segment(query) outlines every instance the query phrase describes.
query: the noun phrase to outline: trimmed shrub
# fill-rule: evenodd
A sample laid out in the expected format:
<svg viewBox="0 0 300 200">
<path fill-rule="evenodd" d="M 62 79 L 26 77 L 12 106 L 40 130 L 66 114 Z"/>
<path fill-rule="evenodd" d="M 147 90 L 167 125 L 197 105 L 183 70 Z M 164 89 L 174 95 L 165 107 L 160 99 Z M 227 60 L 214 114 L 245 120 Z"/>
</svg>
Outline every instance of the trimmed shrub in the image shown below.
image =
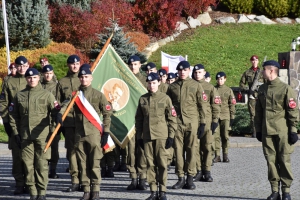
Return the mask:
<svg viewBox="0 0 300 200">
<path fill-rule="evenodd" d="M 290 0 L 289 3 L 290 8 L 290 12 L 291 16 L 296 17 L 300 17 L 300 0 Z"/>
<path fill-rule="evenodd" d="M 15 58 L 21 55 L 25 56 L 29 61 L 30 65 L 31 66 L 32 66 L 39 62 L 41 55 L 50 54 L 56 54 L 60 53 L 68 55 L 73 54 L 78 54 L 86 63 L 89 59 L 76 50 L 74 46 L 70 44 L 66 43 L 59 43 L 51 42 L 47 47 L 39 49 L 33 50 L 27 50 L 15 52 L 12 52 L 11 50 L 10 54 L 11 62 L 14 62 Z M 6 47 L 0 48 L 0 72 L 7 74 L 7 70 L 6 52 L 6 48 L 4 48 Z M 66 63 L 66 60 L 63 62 Z"/>
<path fill-rule="evenodd" d="M 250 125 L 250 115 L 248 111 L 247 104 L 236 104 L 236 110 L 235 119 L 232 127 L 231 134 L 235 135 L 244 134 L 250 134 L 252 133 L 252 129 Z"/>
<path fill-rule="evenodd" d="M 216 6 L 216 0 L 187 0 L 185 1 L 184 2 L 184 7 L 182 11 L 182 13 L 185 17 L 192 16 L 194 18 L 195 18 L 201 13 L 205 11 L 206 11 L 209 6 Z"/>
<path fill-rule="evenodd" d="M 240 0 L 221 0 L 220 2 L 221 6 L 223 6 L 231 12 L 229 13 L 251 13 L 253 9 L 254 4 L 254 0 L 246 0 L 248 1 Z"/>
<path fill-rule="evenodd" d="M 125 36 L 127 38 L 129 38 L 129 42 L 134 44 L 137 48 L 138 51 L 143 51 L 148 44 L 150 43 L 150 39 L 149 36 L 141 32 L 127 32 Z"/>
<path fill-rule="evenodd" d="M 289 0 L 255 0 L 254 7 L 255 5 L 255 10 L 258 10 L 260 13 L 272 18 L 281 17 L 287 16 L 289 11 L 290 6 L 289 5 Z"/>
<path fill-rule="evenodd" d="M 165 37 L 173 33 L 176 26 L 176 22 L 181 19 L 180 15 L 182 10 L 184 6 L 184 0 L 150 0 L 146 1 L 142 0 L 136 0 L 133 9 L 133 11 L 136 17 L 136 21 L 138 25 L 142 26 L 144 32 L 153 36 L 160 38 Z"/>
</svg>

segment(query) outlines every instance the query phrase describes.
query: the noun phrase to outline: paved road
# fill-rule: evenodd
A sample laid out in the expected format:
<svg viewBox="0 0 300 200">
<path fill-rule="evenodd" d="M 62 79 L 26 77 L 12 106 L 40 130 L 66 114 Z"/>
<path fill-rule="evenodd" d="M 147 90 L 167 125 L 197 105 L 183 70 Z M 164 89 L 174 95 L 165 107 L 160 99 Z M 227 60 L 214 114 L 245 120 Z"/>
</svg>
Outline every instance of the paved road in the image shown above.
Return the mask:
<svg viewBox="0 0 300 200">
<path fill-rule="evenodd" d="M 172 185 L 176 183 L 177 178 L 174 172 L 174 166 L 168 174 L 167 195 L 168 199 L 173 200 L 177 200 L 181 199 L 188 200 L 192 199 L 227 200 L 248 200 L 252 199 L 259 200 L 265 199 L 270 193 L 270 187 L 267 178 L 267 171 L 266 162 L 263 156 L 260 144 L 254 138 L 231 138 L 231 146 L 236 148 L 230 148 L 229 153 L 230 163 L 218 163 L 213 166 L 212 173 L 214 180 L 212 183 L 200 182 L 195 183 L 197 188 L 194 190 L 171 190 Z M 125 199 L 129 200 L 140 199 L 146 199 L 149 195 L 150 191 L 127 191 L 126 187 L 131 182 L 127 172 L 115 172 L 115 178 L 105 178 L 102 180 L 100 193 L 101 199 Z M 47 199 L 54 200 L 80 199 L 83 193 L 79 192 L 70 193 L 64 192 L 70 184 L 70 176 L 64 171 L 68 165 L 65 156 L 65 150 L 61 141 L 60 146 L 60 159 L 58 167 L 58 172 L 60 179 L 51 179 L 48 186 Z M 11 170 L 12 160 L 6 144 L 0 144 L 0 200 L 25 199 L 29 199 L 29 195 L 15 196 L 12 194 L 14 189 L 14 181 L 11 175 Z M 300 166 L 300 161 L 299 157 L 300 153 L 299 141 L 292 156 L 292 167 L 294 175 L 294 181 L 290 191 L 294 200 L 300 199 Z"/>
</svg>

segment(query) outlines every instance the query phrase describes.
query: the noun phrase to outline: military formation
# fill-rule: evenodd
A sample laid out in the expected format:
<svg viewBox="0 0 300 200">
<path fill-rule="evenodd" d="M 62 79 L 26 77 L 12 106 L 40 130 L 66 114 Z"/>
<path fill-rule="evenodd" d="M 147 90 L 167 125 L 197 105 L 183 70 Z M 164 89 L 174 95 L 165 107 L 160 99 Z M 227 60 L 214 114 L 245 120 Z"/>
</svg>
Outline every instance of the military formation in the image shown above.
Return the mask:
<svg viewBox="0 0 300 200">
<path fill-rule="evenodd" d="M 139 98 L 135 116 L 127 116 L 135 118 L 135 134 L 124 149 L 117 147 L 112 151 L 104 154 L 103 148 L 108 143 L 113 105 L 104 94 L 92 87 L 92 70 L 90 64 L 81 64 L 80 59 L 77 55 L 70 55 L 66 62 L 68 69 L 66 76 L 59 80 L 55 76 L 53 67 L 45 57 L 41 59 L 42 68 L 40 72 L 34 68 L 29 68 L 28 60 L 23 56 L 19 56 L 9 67 L 11 73 L 4 78 L 0 100 L 1 115 L 5 129 L 9 137 L 9 147 L 12 153 L 13 161 L 12 174 L 15 180 L 15 188 L 14 195 L 29 193 L 31 200 L 46 200 L 48 179 L 58 179 L 56 168 L 59 160 L 58 145 L 62 133 L 65 139 L 66 156 L 70 166 L 66 170 L 70 175 L 70 185 L 65 192 L 83 191 L 82 200 L 97 200 L 101 198 L 100 187 L 102 177 L 114 177 L 114 171 L 128 171 L 132 181 L 126 186 L 127 190 L 146 190 L 150 187 L 150 195 L 144 199 L 151 200 L 167 200 L 167 175 L 171 165 L 175 165 L 175 170 L 178 180 L 171 188 L 175 190 L 182 189 L 192 190 L 196 188 L 194 181 L 213 182 L 213 164 L 217 162 L 229 163 L 229 134 L 235 118 L 235 106 L 237 101 L 231 88 L 225 85 L 227 77 L 225 72 L 216 72 L 216 86 L 212 85 L 210 74 L 202 64 L 196 64 L 192 67 L 188 61 L 181 61 L 177 66 L 176 73 L 157 68 L 155 64 L 151 62 L 143 66 L 139 57 L 134 55 L 129 58 L 128 67 L 148 92 Z M 266 200 L 291 200 L 290 187 L 293 179 L 290 156 L 298 139 L 297 133 L 298 113 L 297 99 L 291 87 L 278 79 L 279 63 L 272 60 L 264 62 L 260 70 L 258 56 L 254 55 L 250 59 L 252 66 L 242 75 L 239 88 L 249 96 L 248 107 L 251 119 L 252 135 L 261 141 L 268 168 L 268 177 L 271 187 L 271 194 Z M 89 109 L 83 109 L 80 103 L 71 101 L 77 95 L 89 104 Z M 103 128 L 94 123 L 100 115 L 103 119 Z M 53 141 L 50 148 L 46 153 L 42 152 L 49 140 Z M 55 128 L 59 124 L 61 126 L 53 140 L 50 139 Z M 96 118 L 91 119 L 90 109 L 97 114 Z"/>
</svg>

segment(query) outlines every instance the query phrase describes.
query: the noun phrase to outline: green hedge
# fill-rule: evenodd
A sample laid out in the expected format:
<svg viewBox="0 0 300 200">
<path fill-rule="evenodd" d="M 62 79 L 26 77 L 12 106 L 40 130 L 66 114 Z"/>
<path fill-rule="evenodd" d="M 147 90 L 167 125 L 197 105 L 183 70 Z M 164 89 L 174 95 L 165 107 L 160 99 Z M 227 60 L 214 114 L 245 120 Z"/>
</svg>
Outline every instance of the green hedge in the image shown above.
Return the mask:
<svg viewBox="0 0 300 200">
<path fill-rule="evenodd" d="M 247 104 L 236 104 L 236 113 L 234 122 L 232 127 L 231 134 L 232 135 L 253 134 L 252 133 L 252 128 L 250 125 L 250 116 L 248 111 Z"/>
</svg>

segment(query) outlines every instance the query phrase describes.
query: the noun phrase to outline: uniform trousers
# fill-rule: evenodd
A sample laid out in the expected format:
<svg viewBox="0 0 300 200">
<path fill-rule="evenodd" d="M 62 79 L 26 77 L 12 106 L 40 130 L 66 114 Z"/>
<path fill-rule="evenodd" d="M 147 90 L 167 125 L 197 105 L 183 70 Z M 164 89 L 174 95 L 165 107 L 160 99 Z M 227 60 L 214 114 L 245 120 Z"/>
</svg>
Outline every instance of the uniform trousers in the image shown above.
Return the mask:
<svg viewBox="0 0 300 200">
<path fill-rule="evenodd" d="M 169 153 L 167 149 L 165 149 L 166 141 L 166 139 L 158 139 L 154 140 L 144 140 L 144 151 L 147 162 L 147 180 L 149 184 L 151 192 L 152 191 L 157 191 L 157 182 L 159 185 L 159 191 L 161 192 L 165 192 L 166 190 L 167 176 L 167 161 Z"/>
<path fill-rule="evenodd" d="M 81 171 L 81 184 L 83 187 L 84 192 L 90 192 L 91 188 L 90 189 L 90 185 L 92 185 L 92 191 L 95 192 L 99 192 L 100 190 L 101 177 L 100 170 L 100 160 L 103 156 L 103 154 L 100 142 L 101 138 L 100 133 L 95 133 L 97 134 L 93 134 L 85 136 L 81 136 L 78 134 L 76 134 L 76 154 L 78 158 L 80 171 Z"/>
<path fill-rule="evenodd" d="M 179 122 L 177 131 L 174 138 L 174 149 L 176 157 L 176 161 L 175 172 L 176 173 L 178 177 L 184 177 L 185 173 L 187 173 L 187 175 L 195 176 L 196 174 L 196 151 L 198 151 L 197 146 L 197 134 L 198 122 L 191 124 L 190 123 L 186 125 L 180 123 Z"/>
<path fill-rule="evenodd" d="M 64 127 L 65 131 L 65 147 L 67 150 L 67 159 L 69 162 L 69 172 L 71 176 L 71 180 L 73 184 L 78 184 L 80 183 L 79 178 L 79 174 L 78 161 L 76 156 L 75 145 L 75 127 Z"/>
<path fill-rule="evenodd" d="M 256 133 L 254 123 L 255 109 L 256 101 L 258 100 L 254 99 L 248 99 L 248 109 L 250 116 L 250 123 L 252 130 L 253 128 L 253 133 Z"/>
<path fill-rule="evenodd" d="M 221 142 L 222 144 L 222 148 L 223 154 L 228 154 L 229 142 L 229 133 L 230 129 L 229 125 L 230 121 L 229 119 L 225 119 L 223 120 L 219 120 L 219 124 L 216 130 L 214 135 L 215 143 L 215 154 L 216 156 L 220 156 Z"/>
<path fill-rule="evenodd" d="M 271 190 L 278 193 L 279 187 L 279 181 L 281 184 L 281 188 L 282 192 L 286 193 L 290 193 L 290 187 L 293 180 L 293 177 L 291 169 L 291 154 L 294 150 L 294 146 L 288 143 L 288 133 L 280 133 L 277 135 L 263 135 L 262 139 L 262 143 L 264 155 L 267 162 L 268 170 L 268 179 L 271 185 Z"/>
<path fill-rule="evenodd" d="M 138 145 L 136 143 L 136 136 L 133 136 L 129 141 L 128 145 L 127 146 L 127 168 L 130 174 L 130 177 L 135 179 L 138 177 L 141 179 L 146 179 L 147 173 L 147 162 L 144 154 L 144 150 Z"/>
<path fill-rule="evenodd" d="M 12 161 L 13 159 L 12 168 L 12 174 L 14 178 L 16 183 L 16 187 L 21 187 L 25 186 L 25 178 L 26 180 L 25 173 L 25 168 L 24 163 L 22 159 L 22 153 L 21 149 L 17 144 L 15 140 L 15 137 L 12 135 L 9 139 L 9 146 L 12 152 Z"/>
<path fill-rule="evenodd" d="M 51 149 L 48 149 L 47 153 L 42 153 L 46 145 L 45 139 L 41 139 L 29 140 L 25 139 L 24 141 L 23 139 L 21 144 L 22 150 L 22 158 L 25 166 L 26 180 L 26 185 L 28 186 L 30 193 L 30 195 L 45 195 L 46 193 L 48 182 L 48 160 L 50 159 L 51 153 Z"/>
</svg>

